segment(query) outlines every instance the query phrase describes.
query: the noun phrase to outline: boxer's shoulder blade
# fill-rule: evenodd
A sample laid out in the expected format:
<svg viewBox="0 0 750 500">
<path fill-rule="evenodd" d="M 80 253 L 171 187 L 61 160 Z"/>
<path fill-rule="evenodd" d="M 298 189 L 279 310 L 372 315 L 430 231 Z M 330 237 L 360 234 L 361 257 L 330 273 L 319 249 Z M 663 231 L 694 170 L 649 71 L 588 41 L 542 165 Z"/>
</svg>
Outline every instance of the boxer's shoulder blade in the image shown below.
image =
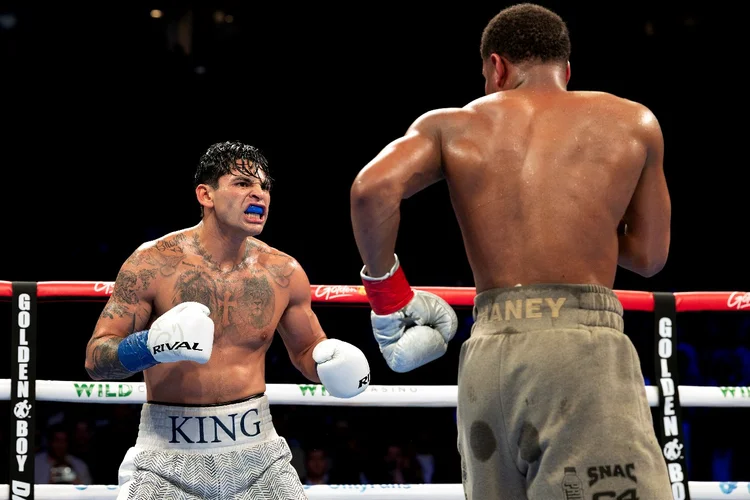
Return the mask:
<svg viewBox="0 0 750 500">
<path fill-rule="evenodd" d="M 547 282 L 579 282 L 612 285 L 618 258 L 616 228 L 630 201 L 645 161 L 647 148 L 642 135 L 643 106 L 606 93 L 584 92 L 533 92 L 514 90 L 477 100 L 470 105 L 475 112 L 469 126 L 454 129 L 442 136 L 443 164 L 455 211 L 478 287 L 511 286 L 516 283 Z"/>
</svg>

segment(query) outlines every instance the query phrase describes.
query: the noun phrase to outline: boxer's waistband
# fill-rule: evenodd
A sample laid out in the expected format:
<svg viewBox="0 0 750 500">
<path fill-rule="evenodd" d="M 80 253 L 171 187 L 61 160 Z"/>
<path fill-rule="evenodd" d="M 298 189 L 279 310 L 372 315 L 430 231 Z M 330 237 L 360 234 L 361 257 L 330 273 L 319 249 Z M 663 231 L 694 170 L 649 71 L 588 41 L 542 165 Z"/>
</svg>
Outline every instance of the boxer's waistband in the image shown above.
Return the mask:
<svg viewBox="0 0 750 500">
<path fill-rule="evenodd" d="M 278 437 L 273 425 L 267 396 L 263 395 L 242 401 L 229 403 L 223 405 L 189 406 L 147 403 L 143 404 L 138 436 L 136 443 L 136 447 L 164 450 L 183 450 L 193 452 L 223 452 L 234 447 L 246 448 Z"/>
<path fill-rule="evenodd" d="M 510 333 L 519 333 L 527 331 L 561 328 L 604 327 L 624 331 L 623 307 L 615 293 L 607 287 L 591 284 L 539 284 L 486 290 L 476 295 L 474 302 L 473 315 L 475 323 L 471 334 Z"/>
</svg>

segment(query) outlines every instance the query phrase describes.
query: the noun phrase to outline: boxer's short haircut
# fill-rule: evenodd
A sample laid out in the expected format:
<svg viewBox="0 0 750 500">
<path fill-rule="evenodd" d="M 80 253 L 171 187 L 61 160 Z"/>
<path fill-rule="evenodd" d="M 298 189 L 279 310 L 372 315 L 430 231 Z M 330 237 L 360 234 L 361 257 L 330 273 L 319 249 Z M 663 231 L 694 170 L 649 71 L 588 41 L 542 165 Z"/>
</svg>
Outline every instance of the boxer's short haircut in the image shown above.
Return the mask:
<svg viewBox="0 0 750 500">
<path fill-rule="evenodd" d="M 571 45 L 567 25 L 559 15 L 541 6 L 525 3 L 504 9 L 492 18 L 483 31 L 481 39 L 480 52 L 483 60 L 488 59 L 492 53 L 505 57 L 513 63 L 530 61 L 567 63 L 570 57 Z"/>
<path fill-rule="evenodd" d="M 273 180 L 271 176 L 267 159 L 256 147 L 237 141 L 228 141 L 212 144 L 201 157 L 194 176 L 194 188 L 201 184 L 207 184 L 214 188 L 218 187 L 218 179 L 224 175 L 232 173 L 261 179 L 261 185 L 264 190 L 270 191 Z M 247 165 L 238 165 L 236 160 L 246 160 Z"/>
</svg>

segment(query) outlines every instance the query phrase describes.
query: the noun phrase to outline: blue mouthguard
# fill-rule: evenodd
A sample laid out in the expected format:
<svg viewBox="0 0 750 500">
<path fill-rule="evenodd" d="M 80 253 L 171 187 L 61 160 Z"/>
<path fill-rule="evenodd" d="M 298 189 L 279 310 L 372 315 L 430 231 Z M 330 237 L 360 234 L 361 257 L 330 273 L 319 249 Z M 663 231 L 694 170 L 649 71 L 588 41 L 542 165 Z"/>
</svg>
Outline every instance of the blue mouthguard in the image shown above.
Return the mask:
<svg viewBox="0 0 750 500">
<path fill-rule="evenodd" d="M 263 208 L 259 206 L 250 205 L 246 210 L 245 213 L 250 214 L 252 213 L 262 215 L 263 213 Z"/>
</svg>

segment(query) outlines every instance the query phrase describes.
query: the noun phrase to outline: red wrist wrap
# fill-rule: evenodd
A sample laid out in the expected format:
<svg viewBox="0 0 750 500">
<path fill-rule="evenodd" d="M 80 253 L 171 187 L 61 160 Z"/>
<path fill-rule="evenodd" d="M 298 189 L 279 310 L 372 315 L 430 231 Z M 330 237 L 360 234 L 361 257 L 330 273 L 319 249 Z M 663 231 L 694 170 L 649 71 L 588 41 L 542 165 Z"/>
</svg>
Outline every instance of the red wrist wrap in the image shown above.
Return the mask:
<svg viewBox="0 0 750 500">
<path fill-rule="evenodd" d="M 414 292 L 410 286 L 400 265 L 393 275 L 385 280 L 379 281 L 362 280 L 366 293 L 369 302 L 373 311 L 379 315 L 387 315 L 395 312 L 401 309 L 409 303 L 414 296 Z"/>
</svg>

